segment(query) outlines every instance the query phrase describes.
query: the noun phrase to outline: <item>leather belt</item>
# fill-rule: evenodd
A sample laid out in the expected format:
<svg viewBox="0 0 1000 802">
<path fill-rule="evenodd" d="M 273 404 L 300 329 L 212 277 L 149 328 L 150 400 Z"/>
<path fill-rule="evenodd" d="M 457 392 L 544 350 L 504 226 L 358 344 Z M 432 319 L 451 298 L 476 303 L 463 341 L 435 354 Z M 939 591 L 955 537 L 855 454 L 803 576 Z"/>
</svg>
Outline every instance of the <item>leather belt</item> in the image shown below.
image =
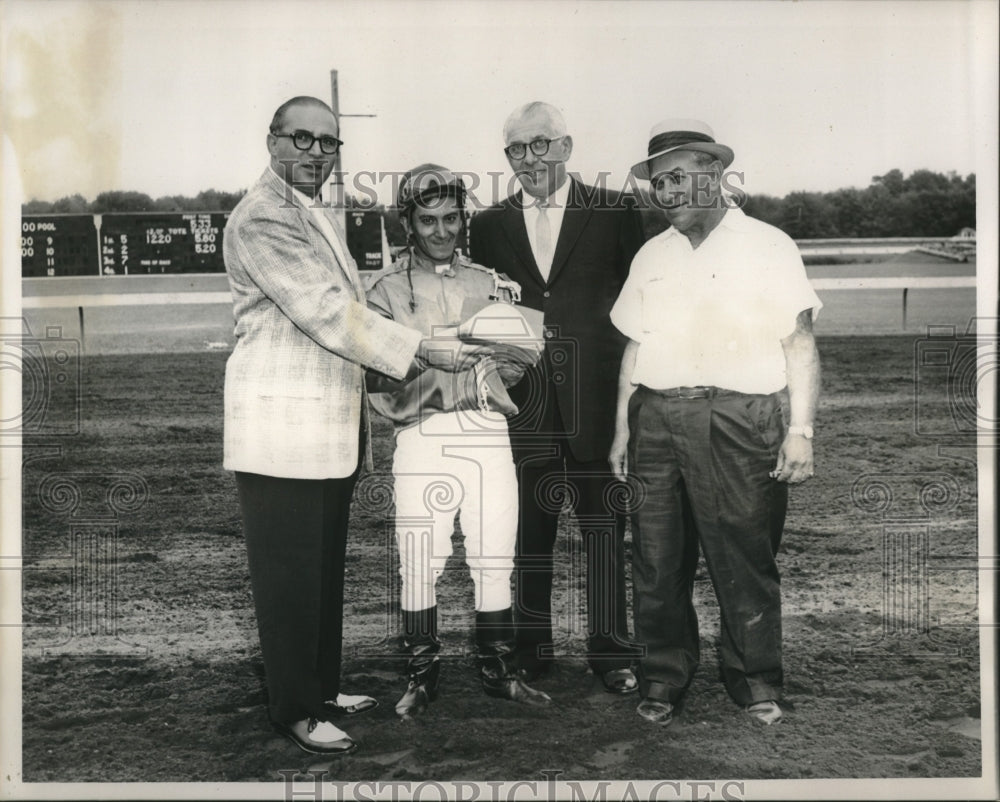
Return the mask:
<svg viewBox="0 0 1000 802">
<path fill-rule="evenodd" d="M 665 397 L 689 400 L 700 399 L 710 399 L 717 396 L 737 394 L 737 391 L 730 390 L 713 386 L 695 386 L 691 387 L 678 387 L 663 389 L 645 388 L 649 391 Z"/>
</svg>

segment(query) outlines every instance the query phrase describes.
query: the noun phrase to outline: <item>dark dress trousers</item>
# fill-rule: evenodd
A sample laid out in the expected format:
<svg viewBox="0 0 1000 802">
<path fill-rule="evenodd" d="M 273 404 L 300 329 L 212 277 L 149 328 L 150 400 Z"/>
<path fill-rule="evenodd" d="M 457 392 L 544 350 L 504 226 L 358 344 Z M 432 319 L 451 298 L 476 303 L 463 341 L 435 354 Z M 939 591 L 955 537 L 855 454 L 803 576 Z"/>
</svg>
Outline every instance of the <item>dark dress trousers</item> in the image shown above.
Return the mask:
<svg viewBox="0 0 1000 802">
<path fill-rule="evenodd" d="M 323 700 L 335 700 L 340 690 L 345 559 L 351 498 L 358 472 L 344 478 L 316 480 L 280 478 L 236 471 L 236 481 L 243 522 L 255 609 L 267 681 L 269 715 L 273 721 L 285 723 L 305 718 L 327 719 Z"/>
<path fill-rule="evenodd" d="M 345 550 L 350 499 L 360 458 L 370 450 L 363 376 L 367 367 L 397 378 L 405 376 L 421 338 L 420 333 L 388 320 L 367 308 L 364 287 L 334 212 L 294 193 L 269 166 L 231 213 L 222 243 L 234 306 L 236 344 L 225 368 L 224 468 L 235 472 L 248 553 L 250 575 L 267 680 L 270 718 L 280 724 L 328 716 L 323 701 L 335 699 L 339 691 Z"/>
<path fill-rule="evenodd" d="M 607 460 L 613 435 L 618 375 L 625 339 L 610 322 L 609 313 L 626 278 L 632 258 L 643 243 L 641 219 L 633 205 L 635 198 L 609 190 L 587 186 L 572 180 L 548 280 L 542 277 L 529 244 L 520 193 L 473 217 L 469 236 L 472 260 L 508 275 L 522 286 L 522 304 L 544 312 L 546 347 L 543 357 L 509 393 L 520 410 L 509 422 L 519 480 L 520 510 L 515 568 L 518 647 L 522 664 L 528 667 L 553 654 L 551 603 L 554 546 L 560 509 L 567 501 L 575 513 L 585 544 L 588 623 L 588 659 L 593 670 L 602 672 L 630 665 L 632 652 L 628 640 L 624 563 L 624 519 L 620 485 L 610 472 Z"/>
</svg>

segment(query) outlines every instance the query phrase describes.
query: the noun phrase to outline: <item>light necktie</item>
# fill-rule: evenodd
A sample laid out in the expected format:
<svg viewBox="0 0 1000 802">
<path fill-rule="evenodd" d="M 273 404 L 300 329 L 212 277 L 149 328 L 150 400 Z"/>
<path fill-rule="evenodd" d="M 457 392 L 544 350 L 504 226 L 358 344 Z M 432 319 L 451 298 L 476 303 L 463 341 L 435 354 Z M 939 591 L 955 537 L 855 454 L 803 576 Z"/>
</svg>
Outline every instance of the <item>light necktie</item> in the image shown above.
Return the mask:
<svg viewBox="0 0 1000 802">
<path fill-rule="evenodd" d="M 540 202 L 538 206 L 538 216 L 536 222 L 535 242 L 536 246 L 536 261 L 541 274 L 547 281 L 551 269 L 553 256 L 551 227 L 547 212 L 547 202 Z"/>
</svg>

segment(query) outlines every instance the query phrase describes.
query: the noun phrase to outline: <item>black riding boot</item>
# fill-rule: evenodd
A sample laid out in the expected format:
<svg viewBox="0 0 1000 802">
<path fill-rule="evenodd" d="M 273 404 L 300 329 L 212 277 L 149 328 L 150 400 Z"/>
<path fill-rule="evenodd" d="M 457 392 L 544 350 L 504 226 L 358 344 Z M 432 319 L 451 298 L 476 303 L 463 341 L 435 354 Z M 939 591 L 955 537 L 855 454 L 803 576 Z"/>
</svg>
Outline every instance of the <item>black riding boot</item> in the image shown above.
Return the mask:
<svg viewBox="0 0 1000 802">
<path fill-rule="evenodd" d="M 508 699 L 536 706 L 548 705 L 551 701 L 548 695 L 529 686 L 517 676 L 514 651 L 515 647 L 513 622 L 511 608 L 498 611 L 476 612 L 476 636 L 479 655 L 480 673 L 483 688 L 487 695 Z"/>
<path fill-rule="evenodd" d="M 424 711 L 429 703 L 437 697 L 440 666 L 438 654 L 440 646 L 437 636 L 437 606 L 418 611 L 403 611 L 404 647 L 409 655 L 407 666 L 408 682 L 407 689 L 395 706 L 396 713 L 403 717 L 417 716 Z"/>
</svg>

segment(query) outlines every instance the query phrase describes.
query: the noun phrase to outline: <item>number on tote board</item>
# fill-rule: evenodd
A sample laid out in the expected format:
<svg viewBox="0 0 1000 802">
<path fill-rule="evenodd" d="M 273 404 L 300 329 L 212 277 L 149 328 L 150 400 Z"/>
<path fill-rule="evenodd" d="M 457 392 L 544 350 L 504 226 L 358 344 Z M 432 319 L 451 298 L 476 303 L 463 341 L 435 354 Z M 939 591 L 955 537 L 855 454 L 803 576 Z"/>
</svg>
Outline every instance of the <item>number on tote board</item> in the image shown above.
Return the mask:
<svg viewBox="0 0 1000 802">
<path fill-rule="evenodd" d="M 157 229 L 147 229 L 146 236 L 147 244 L 161 245 L 162 244 L 169 244 L 172 240 L 172 236 L 169 234 Z"/>
</svg>

